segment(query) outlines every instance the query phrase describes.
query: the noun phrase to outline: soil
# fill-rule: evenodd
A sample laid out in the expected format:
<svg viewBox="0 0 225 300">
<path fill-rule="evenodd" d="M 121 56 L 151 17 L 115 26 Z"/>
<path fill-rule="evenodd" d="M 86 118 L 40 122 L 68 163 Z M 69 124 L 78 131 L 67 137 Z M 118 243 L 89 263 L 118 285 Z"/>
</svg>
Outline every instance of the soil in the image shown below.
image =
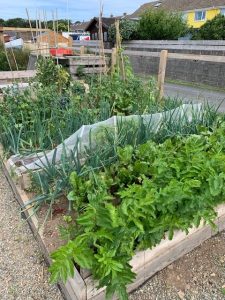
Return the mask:
<svg viewBox="0 0 225 300">
<path fill-rule="evenodd" d="M 67 201 L 68 200 L 60 198 L 52 207 L 52 214 L 49 214 L 49 216 L 46 221 L 46 217 L 49 211 L 49 206 L 47 205 L 42 206 L 40 210 L 37 215 L 39 223 L 39 224 L 43 224 L 44 228 L 43 235 L 43 239 L 47 249 L 48 249 L 49 253 L 50 253 L 55 250 L 60 246 L 66 243 L 60 238 L 59 227 L 65 225 L 65 223 L 63 220 L 63 216 L 66 215 L 68 206 Z"/>
</svg>

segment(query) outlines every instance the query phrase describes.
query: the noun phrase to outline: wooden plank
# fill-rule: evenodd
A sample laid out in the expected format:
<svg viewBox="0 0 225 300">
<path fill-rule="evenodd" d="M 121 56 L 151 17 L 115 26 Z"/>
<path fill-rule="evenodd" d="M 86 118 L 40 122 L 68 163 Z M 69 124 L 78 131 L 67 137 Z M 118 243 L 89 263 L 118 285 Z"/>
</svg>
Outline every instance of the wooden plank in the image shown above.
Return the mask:
<svg viewBox="0 0 225 300">
<path fill-rule="evenodd" d="M 132 49 L 136 50 L 137 49 L 141 49 L 141 51 L 148 51 L 148 49 L 155 49 L 159 50 L 163 48 L 163 49 L 168 50 L 187 50 L 206 51 L 225 51 L 225 46 L 219 46 L 213 45 L 215 46 L 205 45 L 173 45 L 163 44 L 159 45 L 151 44 L 142 44 L 144 45 L 137 44 L 131 45 L 127 44 L 129 45 L 124 45 L 124 48 L 128 50 L 132 50 Z"/>
<path fill-rule="evenodd" d="M 166 70 L 167 60 L 168 55 L 168 51 L 166 50 L 162 50 L 160 55 L 160 59 L 158 75 L 158 84 L 159 94 L 159 98 L 162 99 L 164 95 L 164 86 Z"/>
<path fill-rule="evenodd" d="M 87 67 L 83 67 L 82 70 L 83 73 L 86 74 L 95 74 L 103 72 L 105 70 L 104 66 L 100 66 L 100 67 L 98 66 L 96 67 L 92 65 L 92 66 Z M 79 70 L 79 66 L 70 66 L 69 70 L 72 75 L 76 75 L 77 73 L 78 68 Z"/>
<path fill-rule="evenodd" d="M 171 59 L 193 60 L 196 61 L 205 61 L 212 62 L 225 63 L 225 56 L 207 55 L 188 54 L 182 53 L 168 53 L 168 58 Z M 132 50 L 124 50 L 123 54 L 126 55 L 131 56 L 150 57 L 160 57 L 160 52 L 137 51 Z M 111 54 L 112 53 L 112 49 L 106 49 L 103 51 L 107 54 Z M 99 53 L 99 50 L 95 51 L 92 52 Z"/>
<path fill-rule="evenodd" d="M 63 293 L 66 300 L 86 300 L 86 286 L 78 271 L 74 267 L 75 271 L 75 275 L 73 279 L 69 278 L 65 285 L 61 282 L 58 283 L 60 289 Z M 50 255 L 48 250 L 43 239 L 43 232 L 39 230 L 39 226 L 37 217 L 33 213 L 32 207 L 24 211 L 25 216 L 28 223 L 32 231 L 35 238 L 38 242 L 43 254 L 47 264 L 50 265 L 51 263 Z M 18 184 L 16 184 L 15 180 L 12 176 L 10 166 L 6 161 L 2 160 L 2 168 L 5 175 L 15 195 L 16 199 L 22 208 L 26 202 L 29 201 L 29 197 L 27 196 L 26 192 L 22 190 Z M 0 157 L 2 158 L 4 157 L 2 149 L 3 149 L 1 145 L 0 150 Z"/>
<path fill-rule="evenodd" d="M 31 32 L 29 31 L 36 32 L 46 32 L 51 31 L 50 29 L 46 29 L 42 28 L 42 29 L 33 28 L 27 27 L 29 28 L 12 27 L 2 27 L 3 31 L 7 31 L 20 32 Z"/>
<path fill-rule="evenodd" d="M 169 53 L 168 56 L 169 59 L 175 59 L 190 60 L 201 61 L 216 62 L 221 63 L 225 63 L 225 56 L 221 56 L 207 55 L 201 55 L 189 54 L 173 53 Z"/>
<path fill-rule="evenodd" d="M 102 58 L 95 58 L 94 56 L 92 57 L 88 57 L 84 59 L 76 60 L 70 60 L 70 66 L 77 66 L 81 65 L 83 66 L 88 65 L 92 66 L 90 65 L 105 65 L 105 60 Z"/>
<path fill-rule="evenodd" d="M 179 53 L 168 53 L 168 58 L 171 59 L 193 60 L 196 61 L 204 61 L 213 62 L 224 63 L 225 61 L 225 56 L 206 55 L 187 54 Z M 160 52 L 153 52 L 139 51 L 125 50 L 124 53 L 125 55 L 145 57 L 160 57 Z"/>
<path fill-rule="evenodd" d="M 134 40 L 130 41 L 127 41 L 122 43 L 123 47 L 125 45 L 136 45 L 134 44 L 143 45 L 208 45 L 213 46 L 211 45 L 221 46 L 225 46 L 225 40 Z"/>
<path fill-rule="evenodd" d="M 168 240 L 168 234 L 165 239 L 158 245 L 151 250 L 142 251 L 137 253 L 132 259 L 130 263 L 131 263 L 134 272 L 136 272 L 137 276 L 134 282 L 128 286 L 128 293 L 136 289 L 147 280 L 159 271 L 166 267 L 173 262 L 180 258 L 184 255 L 188 253 L 200 245 L 205 241 L 217 233 L 223 231 L 225 228 L 225 204 L 218 206 L 216 210 L 218 214 L 218 218 L 214 222 L 218 224 L 218 229 L 214 232 L 209 225 L 204 225 L 202 221 L 201 224 L 198 228 L 194 228 L 190 229 L 188 236 L 184 232 L 176 231 L 172 240 Z M 92 277 L 88 277 L 85 281 L 87 288 L 87 300 L 105 300 L 105 291 L 103 288 L 97 291 L 97 282 L 94 281 Z"/>
<path fill-rule="evenodd" d="M 88 45 L 88 50 L 94 54 L 95 53 L 99 53 L 99 48 L 98 46 L 94 47 L 89 47 Z M 112 49 L 104 49 L 104 53 L 106 54 L 110 54 L 112 53 Z M 80 49 L 80 47 L 78 46 L 73 46 L 71 49 L 79 51 Z"/>
<path fill-rule="evenodd" d="M 18 79 L 27 78 L 31 78 L 35 76 L 36 75 L 36 71 L 34 70 L 27 70 L 25 71 L 1 71 L 0 74 L 0 80 Z"/>
</svg>

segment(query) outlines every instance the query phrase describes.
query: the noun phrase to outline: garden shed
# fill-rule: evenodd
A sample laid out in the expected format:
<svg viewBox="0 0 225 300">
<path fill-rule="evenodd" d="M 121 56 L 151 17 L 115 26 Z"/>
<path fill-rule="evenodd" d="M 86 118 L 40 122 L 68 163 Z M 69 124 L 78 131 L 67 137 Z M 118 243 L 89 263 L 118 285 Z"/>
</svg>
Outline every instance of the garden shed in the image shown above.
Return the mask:
<svg viewBox="0 0 225 300">
<path fill-rule="evenodd" d="M 91 40 L 99 40 L 98 34 L 99 30 L 99 18 L 95 17 L 89 22 L 90 23 L 86 26 L 85 31 L 91 32 L 90 33 L 91 37 Z M 115 21 L 119 18 L 117 17 L 104 18 L 106 17 L 102 18 L 102 29 L 104 42 L 107 42 L 108 40 L 108 30 L 111 25 L 115 23 Z"/>
</svg>

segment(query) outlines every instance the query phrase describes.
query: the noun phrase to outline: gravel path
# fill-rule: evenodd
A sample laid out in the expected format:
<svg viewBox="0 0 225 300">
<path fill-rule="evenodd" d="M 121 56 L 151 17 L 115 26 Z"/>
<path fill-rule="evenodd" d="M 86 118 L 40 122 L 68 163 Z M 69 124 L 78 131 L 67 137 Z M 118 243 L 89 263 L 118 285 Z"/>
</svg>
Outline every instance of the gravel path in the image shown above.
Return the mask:
<svg viewBox="0 0 225 300">
<path fill-rule="evenodd" d="M 36 242 L 27 223 L 21 220 L 19 212 L 19 207 L 7 182 L 0 170 L 0 300 L 63 300 L 62 296 L 56 286 L 53 286 L 48 283 L 49 278 L 46 265 Z M 225 234 L 224 232 L 207 241 L 201 246 L 169 266 L 148 281 L 136 291 L 129 296 L 129 300 L 225 300 Z"/>
<path fill-rule="evenodd" d="M 37 244 L 27 223 L 21 220 L 19 210 L 19 206 L 16 201 L 6 180 L 0 168 L 0 299 L 3 300 L 59 300 L 63 299 L 57 287 L 49 284 L 49 278 L 46 265 Z"/>
</svg>

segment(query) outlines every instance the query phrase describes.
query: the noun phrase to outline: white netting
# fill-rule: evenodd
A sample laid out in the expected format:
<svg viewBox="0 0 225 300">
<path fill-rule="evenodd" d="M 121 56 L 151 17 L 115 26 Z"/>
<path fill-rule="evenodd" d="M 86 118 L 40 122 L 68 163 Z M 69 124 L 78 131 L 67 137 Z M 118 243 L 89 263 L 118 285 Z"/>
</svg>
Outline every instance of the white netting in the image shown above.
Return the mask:
<svg viewBox="0 0 225 300">
<path fill-rule="evenodd" d="M 139 122 L 141 118 L 143 123 L 149 127 L 151 131 L 156 133 L 159 129 L 164 121 L 169 119 L 172 123 L 181 122 L 182 119 L 186 121 L 191 122 L 193 117 L 201 118 L 202 114 L 202 104 L 184 104 L 179 107 L 165 112 L 146 115 L 114 116 L 104 121 L 100 122 L 90 125 L 84 125 L 61 144 L 54 149 L 43 155 L 43 153 L 37 154 L 35 158 L 31 163 L 25 163 L 30 161 L 29 158 L 23 158 L 22 163 L 24 165 L 17 168 L 20 173 L 23 173 L 29 170 L 34 170 L 39 169 L 52 162 L 59 162 L 63 154 L 70 154 L 75 148 L 78 153 L 75 154 L 82 156 L 82 154 L 90 145 L 90 135 L 94 135 L 96 133 L 102 128 L 110 128 L 114 130 L 116 135 L 118 123 L 135 122 Z"/>
</svg>

